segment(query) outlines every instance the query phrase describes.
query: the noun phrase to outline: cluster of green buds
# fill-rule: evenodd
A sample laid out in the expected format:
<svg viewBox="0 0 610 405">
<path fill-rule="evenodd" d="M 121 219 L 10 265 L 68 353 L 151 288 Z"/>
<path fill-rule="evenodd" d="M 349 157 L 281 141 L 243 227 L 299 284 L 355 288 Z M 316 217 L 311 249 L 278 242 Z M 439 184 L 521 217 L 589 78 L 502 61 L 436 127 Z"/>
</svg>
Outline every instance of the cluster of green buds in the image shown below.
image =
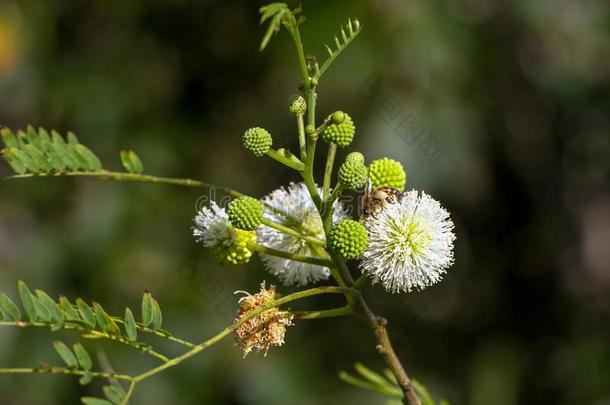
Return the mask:
<svg viewBox="0 0 610 405">
<path fill-rule="evenodd" d="M 342 111 L 337 111 L 331 115 L 331 121 L 321 133 L 321 138 L 328 143 L 333 143 L 342 148 L 350 145 L 354 137 L 356 128 L 350 116 Z"/>
<path fill-rule="evenodd" d="M 299 94 L 288 98 L 288 112 L 296 116 L 299 130 L 301 152 L 300 159 L 283 148 L 278 150 L 272 149 L 273 141 L 270 132 L 257 126 L 246 130 L 243 136 L 244 147 L 255 156 L 260 157 L 266 155 L 297 170 L 303 170 L 306 158 L 306 142 L 315 142 L 318 137 L 331 145 L 334 154 L 337 147 L 344 148 L 352 144 L 356 131 L 356 127 L 350 115 L 342 111 L 336 111 L 328 116 L 318 129 L 310 125 L 305 126 L 303 120 L 308 108 L 305 98 Z M 386 187 L 404 191 L 406 183 L 406 173 L 400 162 L 386 157 L 372 161 L 367 167 L 364 155 L 359 152 L 351 152 L 346 155 L 337 172 L 337 183 L 329 200 L 323 201 L 332 205 L 344 190 L 362 191 L 368 186 L 374 189 Z M 343 219 L 330 226 L 328 237 L 327 248 L 344 259 L 355 259 L 360 257 L 366 249 L 368 242 L 367 231 L 361 222 L 349 219 Z M 263 205 L 260 200 L 249 197 L 239 197 L 228 206 L 228 217 L 232 226 L 240 231 L 248 232 L 256 230 L 263 219 Z"/>
</svg>

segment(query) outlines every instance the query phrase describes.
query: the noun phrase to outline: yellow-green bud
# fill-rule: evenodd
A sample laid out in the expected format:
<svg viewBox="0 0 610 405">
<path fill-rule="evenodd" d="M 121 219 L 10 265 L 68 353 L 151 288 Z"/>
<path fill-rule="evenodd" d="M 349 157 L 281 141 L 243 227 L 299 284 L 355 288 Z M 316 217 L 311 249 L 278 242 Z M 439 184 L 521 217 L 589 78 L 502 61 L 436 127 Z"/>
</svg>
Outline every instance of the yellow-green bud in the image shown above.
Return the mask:
<svg viewBox="0 0 610 405">
<path fill-rule="evenodd" d="M 256 156 L 260 157 L 266 154 L 270 149 L 272 145 L 272 137 L 270 133 L 264 129 L 259 127 L 254 127 L 245 131 L 242 140 L 245 148 Z"/>
<path fill-rule="evenodd" d="M 368 244 L 368 238 L 366 229 L 361 223 L 356 221 L 347 219 L 340 222 L 332 228 L 329 237 L 329 241 L 330 249 L 345 259 L 355 259 L 360 257 L 364 252 Z"/>
<path fill-rule="evenodd" d="M 354 159 L 348 160 L 347 157 L 343 164 L 339 167 L 338 174 L 339 183 L 346 189 L 356 190 L 361 189 L 365 186 L 368 174 L 368 170 L 362 161 L 357 160 L 359 159 Z"/>
<path fill-rule="evenodd" d="M 311 135 L 315 134 L 316 130 L 315 126 L 311 124 L 307 124 L 305 128 L 306 133 L 311 136 Z"/>
<path fill-rule="evenodd" d="M 404 191 L 407 177 L 406 173 L 400 162 L 386 157 L 386 158 L 379 159 L 372 162 L 369 167 L 369 176 L 373 188 L 383 187 L 381 186 L 397 188 L 400 191 Z"/>
<path fill-rule="evenodd" d="M 341 111 L 337 111 L 332 114 L 331 119 L 333 122 L 333 123 L 338 125 L 344 122 L 345 118 L 345 113 L 344 113 Z"/>
<path fill-rule="evenodd" d="M 262 203 L 257 199 L 247 196 L 243 196 L 232 201 L 229 205 L 227 209 L 229 220 L 235 228 L 248 231 L 255 230 L 260 224 L 263 218 L 264 209 Z"/>
<path fill-rule="evenodd" d="M 362 153 L 358 152 L 350 152 L 345 158 L 345 162 L 352 162 L 352 161 L 364 164 L 364 156 Z"/>
<path fill-rule="evenodd" d="M 248 262 L 252 255 L 252 251 L 247 247 L 251 243 L 256 243 L 256 231 L 248 231 L 234 228 L 231 230 L 235 233 L 233 242 L 227 246 L 222 244 L 212 248 L 212 253 L 219 259 L 221 263 L 243 264 Z"/>
<path fill-rule="evenodd" d="M 322 132 L 321 136 L 327 143 L 333 142 L 340 147 L 348 146 L 352 142 L 355 131 L 355 126 L 351 118 L 348 114 L 340 112 L 343 117 L 343 121 L 339 124 L 332 123 L 325 128 Z M 334 120 L 335 112 L 332 119 L 334 122 Z"/>
<path fill-rule="evenodd" d="M 293 95 L 288 98 L 289 112 L 290 112 L 297 115 L 302 115 L 306 112 L 307 108 L 307 105 L 305 99 L 300 95 Z"/>
</svg>

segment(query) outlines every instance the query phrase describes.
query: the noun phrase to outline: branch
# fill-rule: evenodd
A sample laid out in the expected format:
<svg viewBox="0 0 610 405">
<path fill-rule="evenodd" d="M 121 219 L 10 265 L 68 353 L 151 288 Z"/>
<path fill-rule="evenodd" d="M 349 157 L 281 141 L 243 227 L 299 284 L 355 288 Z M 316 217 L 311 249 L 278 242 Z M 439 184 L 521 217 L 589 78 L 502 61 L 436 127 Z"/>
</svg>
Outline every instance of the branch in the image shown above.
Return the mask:
<svg viewBox="0 0 610 405">
<path fill-rule="evenodd" d="M 128 381 L 132 381 L 134 377 L 123 374 L 99 372 L 80 370 L 58 367 L 43 366 L 36 368 L 0 368 L 0 374 L 58 374 L 78 376 L 82 376 L 89 375 L 93 378 L 114 379 Z"/>
<path fill-rule="evenodd" d="M 244 195 L 237 191 L 228 188 L 217 186 L 213 184 L 191 179 L 176 178 L 160 177 L 149 175 L 101 170 L 94 172 L 68 172 L 46 173 L 32 173 L 15 175 L 2 178 L 6 180 L 21 179 L 43 177 L 89 177 L 104 180 L 124 182 L 145 183 L 165 184 L 201 188 L 208 188 L 220 190 L 234 197 L 239 197 Z"/>
</svg>

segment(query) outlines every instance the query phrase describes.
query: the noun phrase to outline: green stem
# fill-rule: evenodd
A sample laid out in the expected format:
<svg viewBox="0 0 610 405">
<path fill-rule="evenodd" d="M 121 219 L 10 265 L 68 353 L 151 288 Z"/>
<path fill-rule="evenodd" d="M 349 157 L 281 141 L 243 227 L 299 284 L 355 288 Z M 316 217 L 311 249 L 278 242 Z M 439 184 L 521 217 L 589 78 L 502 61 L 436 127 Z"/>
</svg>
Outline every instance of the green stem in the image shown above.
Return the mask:
<svg viewBox="0 0 610 405">
<path fill-rule="evenodd" d="M 268 247 L 262 246 L 254 243 L 248 245 L 248 248 L 259 253 L 283 258 L 294 261 L 316 265 L 327 267 L 334 267 L 334 263 L 327 259 L 306 256 L 298 255 Z"/>
<path fill-rule="evenodd" d="M 290 294 L 258 308 L 242 318 L 213 337 L 198 345 L 196 347 L 180 356 L 172 359 L 168 362 L 147 371 L 134 377 L 133 381 L 137 383 L 158 373 L 167 369 L 175 366 L 205 350 L 218 342 L 249 320 L 265 311 L 292 301 L 323 294 L 347 294 L 356 296 L 360 295 L 359 291 L 353 289 L 330 286 L 319 287 Z"/>
<path fill-rule="evenodd" d="M 135 389 L 137 382 L 133 380 L 130 383 L 130 384 L 125 396 L 119 405 L 127 405 Z"/>
<path fill-rule="evenodd" d="M 156 330 L 151 329 L 145 326 L 141 323 L 136 323 L 136 328 L 141 331 L 147 333 L 154 335 L 167 340 L 181 345 L 188 348 L 192 348 L 196 346 L 194 344 L 174 336 L 168 331 L 162 329 Z M 118 323 L 125 324 L 125 320 L 119 317 L 113 316 L 112 319 Z"/>
<path fill-rule="evenodd" d="M 36 368 L 0 368 L 0 374 L 55 374 L 79 376 L 83 376 L 87 374 L 94 378 L 112 379 L 116 379 L 128 381 L 132 381 L 133 377 L 128 375 L 122 374 L 89 371 L 72 369 L 60 367 L 40 367 Z"/>
<path fill-rule="evenodd" d="M 323 182 L 323 200 L 325 204 L 329 202 L 330 185 L 332 177 L 333 170 L 337 146 L 334 142 L 331 142 L 329 146 L 326 163 Z"/>
<path fill-rule="evenodd" d="M 342 193 L 345 189 L 342 185 L 338 183 L 334 188 L 329 200 L 329 203 L 332 204 L 340 197 Z"/>
<path fill-rule="evenodd" d="M 305 164 L 297 159 L 293 156 L 296 160 L 292 160 L 285 155 L 271 148 L 266 154 L 273 159 L 282 164 L 297 171 L 301 171 L 305 168 Z"/>
<path fill-rule="evenodd" d="M 306 241 L 306 242 L 324 247 L 326 247 L 326 243 L 325 241 L 312 236 L 305 235 L 289 227 L 272 221 L 264 217 L 261 222 L 262 224 L 275 229 L 286 234 L 293 236 L 296 238 Z"/>
<path fill-rule="evenodd" d="M 339 183 L 334 188 L 332 193 L 328 199 L 324 201 L 323 205 L 323 209 L 321 215 L 324 229 L 327 234 L 329 233 L 331 229 L 333 224 L 332 222 L 334 210 L 334 204 L 337 199 L 341 194 L 344 189 Z"/>
<path fill-rule="evenodd" d="M 353 287 L 358 289 L 360 290 L 366 283 L 368 279 L 366 275 L 364 274 L 361 275 L 361 276 L 357 278 L 354 282 Z"/>
<path fill-rule="evenodd" d="M 344 316 L 353 314 L 355 311 L 353 305 L 348 305 L 338 308 L 324 310 L 312 311 L 292 311 L 296 319 L 318 319 L 336 317 Z"/>
<path fill-rule="evenodd" d="M 196 180 L 176 178 L 160 177 L 149 175 L 131 173 L 117 172 L 103 170 L 95 172 L 71 172 L 26 174 L 9 176 L 4 178 L 4 180 L 41 177 L 92 177 L 104 180 L 110 180 L 128 182 L 165 184 L 172 185 L 177 185 L 191 187 L 216 189 L 226 193 L 234 197 L 239 197 L 244 195 L 240 192 L 227 188 Z"/>
<path fill-rule="evenodd" d="M 297 54 L 301 75 L 303 79 L 303 84 L 304 88 L 309 88 L 311 84 L 302 42 L 299 29 L 296 20 L 293 15 L 293 22 L 292 27 L 288 27 L 288 30 L 292 37 L 294 42 Z"/>
<path fill-rule="evenodd" d="M 108 334 L 108 333 L 85 328 L 78 326 L 65 323 L 62 329 L 69 330 L 74 330 L 80 332 L 84 335 L 91 335 L 97 338 L 101 338 L 115 341 L 134 348 L 151 356 L 156 358 L 161 361 L 165 362 L 169 360 L 167 357 L 155 351 L 151 348 L 139 342 L 133 342 L 126 339 L 121 336 Z M 9 321 L 1 321 L 0 326 L 14 326 L 22 328 L 25 327 L 51 327 L 51 324 L 41 322 Z"/>
<path fill-rule="evenodd" d="M 297 124 L 299 140 L 300 157 L 302 161 L 306 161 L 307 153 L 306 149 L 307 147 L 306 142 L 306 138 L 304 126 L 304 118 L 303 114 L 299 114 L 296 116 Z"/>
</svg>

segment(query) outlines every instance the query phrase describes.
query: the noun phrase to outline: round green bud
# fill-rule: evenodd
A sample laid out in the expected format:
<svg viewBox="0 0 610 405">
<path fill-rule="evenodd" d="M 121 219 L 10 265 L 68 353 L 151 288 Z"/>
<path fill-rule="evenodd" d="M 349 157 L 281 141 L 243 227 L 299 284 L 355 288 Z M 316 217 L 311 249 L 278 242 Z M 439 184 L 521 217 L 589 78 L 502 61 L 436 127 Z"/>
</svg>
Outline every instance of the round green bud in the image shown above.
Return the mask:
<svg viewBox="0 0 610 405">
<path fill-rule="evenodd" d="M 345 162 L 350 162 L 352 161 L 364 164 L 364 156 L 362 153 L 358 152 L 350 152 L 345 158 Z"/>
<path fill-rule="evenodd" d="M 227 209 L 229 220 L 235 228 L 248 231 L 255 230 L 260 225 L 263 218 L 263 213 L 264 211 L 262 202 L 252 197 L 244 196 L 231 201 Z"/>
<path fill-rule="evenodd" d="M 331 119 L 332 120 L 334 124 L 340 124 L 344 122 L 345 118 L 345 113 L 344 113 L 341 111 L 337 111 L 332 114 Z"/>
<path fill-rule="evenodd" d="M 289 108 L 289 112 L 298 115 L 302 115 L 306 112 L 307 108 L 307 105 L 305 99 L 300 95 L 293 95 L 289 97 L 288 102 Z"/>
<path fill-rule="evenodd" d="M 368 170 L 362 161 L 355 159 L 348 160 L 347 157 L 343 164 L 339 167 L 338 176 L 339 183 L 345 188 L 355 190 L 361 189 L 365 186 L 368 175 Z"/>
<path fill-rule="evenodd" d="M 330 248 L 344 259 L 355 259 L 361 256 L 365 250 L 368 244 L 368 238 L 366 229 L 361 223 L 356 221 L 347 219 L 348 220 L 343 220 L 334 226 L 331 230 L 329 237 Z"/>
<path fill-rule="evenodd" d="M 306 134 L 311 136 L 311 135 L 315 134 L 316 130 L 315 126 L 311 124 L 307 124 L 305 128 Z"/>
<path fill-rule="evenodd" d="M 255 231 L 249 231 L 233 228 L 232 227 L 232 232 L 234 232 L 232 244 L 228 245 L 221 244 L 212 248 L 212 253 L 219 259 L 221 263 L 243 264 L 248 262 L 252 255 L 252 251 L 248 248 L 249 244 L 256 242 L 257 238 Z"/>
<path fill-rule="evenodd" d="M 332 123 L 326 127 L 323 131 L 321 135 L 324 140 L 329 143 L 332 142 L 336 143 L 339 147 L 343 147 L 347 146 L 352 142 L 355 131 L 355 126 L 350 116 L 346 113 L 342 113 L 344 120 L 339 124 Z"/>
<path fill-rule="evenodd" d="M 369 175 L 373 188 L 383 187 L 381 186 L 397 188 L 400 191 L 404 191 L 406 180 L 406 173 L 401 163 L 395 160 L 387 158 L 381 158 L 370 163 L 369 170 Z"/>
<path fill-rule="evenodd" d="M 310 79 L 310 83 L 312 87 L 314 87 L 318 85 L 318 79 L 314 77 L 311 77 Z"/>
<path fill-rule="evenodd" d="M 272 138 L 270 133 L 264 129 L 259 127 L 254 127 L 245 131 L 242 140 L 245 148 L 256 156 L 260 157 L 266 154 L 270 149 L 272 145 Z"/>
</svg>

